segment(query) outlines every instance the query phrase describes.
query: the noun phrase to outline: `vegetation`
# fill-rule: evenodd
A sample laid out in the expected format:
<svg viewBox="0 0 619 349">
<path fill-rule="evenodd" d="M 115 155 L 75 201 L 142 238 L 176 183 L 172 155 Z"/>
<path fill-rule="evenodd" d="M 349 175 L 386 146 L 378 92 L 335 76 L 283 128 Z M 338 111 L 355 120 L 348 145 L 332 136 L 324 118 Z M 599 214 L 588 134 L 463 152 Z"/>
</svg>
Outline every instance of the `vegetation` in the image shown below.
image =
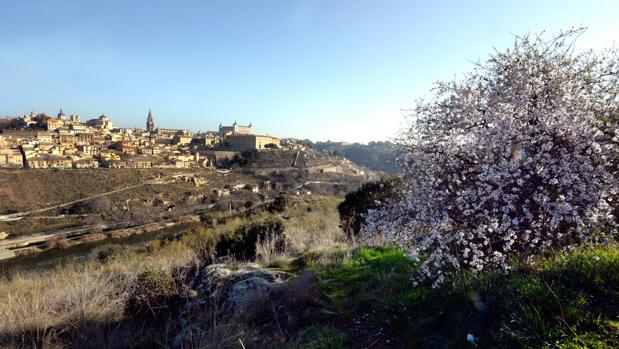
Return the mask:
<svg viewBox="0 0 619 349">
<path fill-rule="evenodd" d="M 574 39 L 581 31 L 572 30 L 547 40 L 543 37 L 530 35 L 518 38 L 512 48 L 492 55 L 461 81 L 438 83 L 431 99 L 418 105 L 409 129 L 405 131 L 399 144 L 405 156 L 403 200 L 374 211 L 366 221 L 366 235 L 370 240 L 379 236 L 403 247 L 422 260 L 422 267 L 416 276 L 418 282 L 431 280 L 436 286 L 445 280 L 446 275 L 494 269 L 508 270 L 511 257 L 524 260 L 545 250 L 598 241 L 597 230 L 615 222 L 612 213 L 618 183 L 609 160 L 619 157 L 616 131 L 619 127 L 616 122 L 610 126 L 606 122 L 619 112 L 619 78 L 616 73 L 619 62 L 618 51 L 573 53 Z"/>
<path fill-rule="evenodd" d="M 325 151 L 334 155 L 344 156 L 360 166 L 363 166 L 371 170 L 392 174 L 400 171 L 396 161 L 398 149 L 392 142 L 370 142 L 367 144 L 334 142 L 328 141 L 326 142 L 318 142 L 313 145 L 314 149 Z"/>
<path fill-rule="evenodd" d="M 612 230 L 616 227 L 611 212 L 616 209 L 616 125 L 618 85 L 616 55 L 599 58 L 589 53 L 571 56 L 571 32 L 548 41 L 520 37 L 512 50 L 498 54 L 463 82 L 441 84 L 433 101 L 418 108 L 416 121 L 400 144 L 405 155 L 402 180 L 393 178 L 367 184 L 344 198 L 279 195 L 270 205 L 254 205 L 251 197 L 244 197 L 235 204 L 253 203 L 232 216 L 212 211 L 188 231 L 138 247 L 106 246 L 91 256 L 39 268 L 7 271 L 0 279 L 0 347 L 153 348 L 182 347 L 186 339 L 196 347 L 315 348 L 619 348 L 619 244 Z M 189 185 L 173 184 L 161 197 L 176 195 L 187 207 L 195 204 L 198 190 Z M 276 171 L 269 178 L 294 188 L 305 178 L 302 172 L 282 174 Z M 87 206 L 75 205 L 70 212 L 90 213 L 110 204 L 96 201 Z M 200 201 L 216 203 L 209 195 L 219 195 L 210 187 Z M 241 193 L 251 193 L 252 185 L 239 185 Z M 366 240 L 345 238 L 361 234 Z M 221 188 L 234 189 L 232 182 Z M 120 179 L 113 176 L 106 185 Z"/>
<path fill-rule="evenodd" d="M 281 194 L 276 197 L 271 205 L 269 205 L 269 209 L 273 212 L 284 212 L 286 208 L 287 203 L 287 199 L 285 195 Z"/>
<path fill-rule="evenodd" d="M 263 251 L 270 254 L 281 253 L 286 249 L 287 243 L 284 231 L 284 223 L 279 219 L 272 218 L 262 221 L 250 223 L 238 227 L 234 230 L 223 234 L 214 234 L 210 231 L 203 228 L 194 229 L 188 234 L 191 238 L 190 244 L 199 260 L 206 265 L 211 264 L 217 257 L 230 257 L 242 260 L 254 260 L 260 253 L 257 248 L 265 244 L 269 244 L 270 248 L 268 251 Z"/>
<path fill-rule="evenodd" d="M 129 316 L 137 318 L 146 317 L 152 317 L 156 318 L 169 312 L 172 304 L 172 299 L 179 294 L 174 278 L 168 273 L 164 271 L 155 269 L 149 269 L 140 273 L 130 287 L 130 291 L 127 299 L 125 303 L 125 314 Z"/>
<path fill-rule="evenodd" d="M 348 193 L 343 202 L 338 205 L 338 210 L 342 229 L 350 239 L 354 239 L 358 237 L 362 226 L 365 225 L 365 218 L 369 210 L 373 210 L 377 209 L 388 201 L 396 198 L 397 190 L 402 181 L 397 177 L 387 177 L 378 181 L 365 183 L 358 190 Z"/>
<path fill-rule="evenodd" d="M 317 263 L 319 257 L 313 256 L 307 260 L 308 268 L 317 270 L 324 283 L 323 291 L 335 310 L 341 313 L 345 322 L 357 324 L 367 333 L 378 333 L 382 327 L 385 337 L 406 347 L 435 348 L 464 348 L 476 346 L 482 348 L 616 348 L 619 344 L 619 292 L 619 250 L 615 245 L 603 247 L 583 247 L 567 255 L 554 253 L 541 257 L 531 264 L 517 264 L 509 274 L 497 272 L 485 272 L 476 276 L 468 275 L 449 279 L 439 288 L 424 287 L 411 288 L 410 273 L 420 267 L 406 256 L 404 251 L 398 248 L 359 248 L 348 258 L 336 260 L 334 264 Z M 469 333 L 473 336 L 474 345 L 466 340 Z M 356 344 L 352 338 L 348 345 Z"/>
</svg>

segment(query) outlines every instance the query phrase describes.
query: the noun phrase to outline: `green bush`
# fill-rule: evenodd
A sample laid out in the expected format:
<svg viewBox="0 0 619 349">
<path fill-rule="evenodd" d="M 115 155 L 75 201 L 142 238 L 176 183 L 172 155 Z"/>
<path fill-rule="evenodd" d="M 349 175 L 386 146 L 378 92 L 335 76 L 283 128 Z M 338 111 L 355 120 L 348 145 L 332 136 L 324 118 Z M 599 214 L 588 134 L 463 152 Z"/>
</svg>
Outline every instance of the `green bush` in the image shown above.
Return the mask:
<svg viewBox="0 0 619 349">
<path fill-rule="evenodd" d="M 269 206 L 268 208 L 270 212 L 284 212 L 287 206 L 287 197 L 283 194 L 279 194 Z"/>
<path fill-rule="evenodd" d="M 130 293 L 125 304 L 125 314 L 135 318 L 153 319 L 157 319 L 170 313 L 173 309 L 172 305 L 175 299 L 178 295 L 177 287 L 174 278 L 169 274 L 163 271 L 154 269 L 149 269 L 139 274 L 131 287 Z"/>
</svg>

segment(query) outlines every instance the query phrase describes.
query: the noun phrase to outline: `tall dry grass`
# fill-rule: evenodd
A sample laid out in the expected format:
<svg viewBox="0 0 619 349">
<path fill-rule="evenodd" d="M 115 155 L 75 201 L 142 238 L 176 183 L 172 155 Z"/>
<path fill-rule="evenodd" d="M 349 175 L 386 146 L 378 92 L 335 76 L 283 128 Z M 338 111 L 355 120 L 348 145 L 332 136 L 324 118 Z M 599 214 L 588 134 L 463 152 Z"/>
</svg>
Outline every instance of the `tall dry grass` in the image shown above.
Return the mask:
<svg viewBox="0 0 619 349">
<path fill-rule="evenodd" d="M 177 241 L 162 243 L 155 242 L 140 253 L 133 252 L 103 263 L 96 260 L 69 262 L 47 271 L 19 271 L 0 277 L 0 347 L 15 348 L 108 347 L 118 347 L 118 343 L 103 339 L 96 345 L 91 339 L 100 328 L 117 326 L 124 319 L 123 308 L 132 283 L 138 274 L 148 269 L 157 269 L 169 272 L 175 269 L 198 264 L 198 260 L 187 238 Z M 340 200 L 333 198 L 295 198 L 282 215 L 286 228 L 286 235 L 290 242 L 290 248 L 285 251 L 276 251 L 268 240 L 261 242 L 260 253 L 264 255 L 264 263 L 287 258 L 292 254 L 305 251 L 330 249 L 345 244 L 345 235 L 340 231 L 336 207 Z M 231 231 L 246 223 L 248 219 L 234 218 L 212 229 L 214 234 Z M 115 336 L 117 340 L 124 340 L 133 333 L 127 332 Z M 66 337 L 70 337 L 72 342 L 67 345 Z M 261 216 L 252 219 L 265 218 Z"/>
<path fill-rule="evenodd" d="M 0 303 L 0 346 L 25 347 L 58 347 L 62 336 L 71 332 L 89 331 L 88 327 L 94 324 L 108 324 L 122 320 L 124 304 L 130 286 L 137 275 L 147 269 L 158 269 L 167 271 L 194 263 L 195 258 L 191 250 L 180 243 L 172 243 L 158 249 L 152 254 L 141 254 L 133 253 L 108 263 L 100 263 L 94 260 L 83 263 L 69 263 L 47 271 L 20 271 L 0 278 L 0 292 L 2 299 Z"/>
</svg>

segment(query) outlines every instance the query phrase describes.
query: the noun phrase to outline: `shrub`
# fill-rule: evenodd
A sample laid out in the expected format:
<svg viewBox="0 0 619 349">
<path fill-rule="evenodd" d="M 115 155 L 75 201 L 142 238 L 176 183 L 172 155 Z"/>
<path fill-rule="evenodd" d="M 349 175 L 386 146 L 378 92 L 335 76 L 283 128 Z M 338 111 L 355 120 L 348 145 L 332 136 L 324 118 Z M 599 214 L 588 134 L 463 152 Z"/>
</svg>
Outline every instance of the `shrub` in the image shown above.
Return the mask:
<svg viewBox="0 0 619 349">
<path fill-rule="evenodd" d="M 279 194 L 269 206 L 269 211 L 272 212 L 284 212 L 286 208 L 287 204 L 287 197 L 283 194 Z"/>
<path fill-rule="evenodd" d="M 131 287 L 130 294 L 125 304 L 125 313 L 135 318 L 158 318 L 163 315 L 169 313 L 170 309 L 169 306 L 178 294 L 174 278 L 169 274 L 163 271 L 154 269 L 149 269 L 139 274 Z"/>
<path fill-rule="evenodd" d="M 616 73 L 619 63 L 616 50 L 600 55 L 591 52 L 573 54 L 573 37 L 582 31 L 576 29 L 546 41 L 540 36 L 518 38 L 513 48 L 493 55 L 462 81 L 439 83 L 432 100 L 417 106 L 412 125 L 402 136 L 399 145 L 404 153 L 401 159 L 405 182 L 402 201 L 370 212 L 364 236 L 371 237 L 379 234 L 407 248 L 413 257 L 421 253 L 423 264 L 417 280 L 432 279 L 437 284 L 442 282 L 446 274 L 457 273 L 463 269 L 476 273 L 486 268 L 508 269 L 508 259 L 512 256 L 527 258 L 549 248 L 561 248 L 582 242 L 594 241 L 593 232 L 598 228 L 612 222 L 612 196 L 617 194 L 617 181 L 610 172 L 608 159 L 617 159 L 617 136 L 601 130 L 617 129 L 616 121 L 610 129 L 603 120 L 610 120 L 619 112 L 619 78 Z"/>
<path fill-rule="evenodd" d="M 208 265 L 211 264 L 216 256 L 216 246 L 218 242 L 218 237 L 215 233 L 204 228 L 198 228 L 196 229 L 192 228 L 187 235 L 187 244 L 194 252 L 199 261 L 204 265 Z"/>
<path fill-rule="evenodd" d="M 346 195 L 345 200 L 338 205 L 338 209 L 340 220 L 340 225 L 350 240 L 356 238 L 365 222 L 365 216 L 369 210 L 378 208 L 383 202 L 396 196 L 398 187 L 401 181 L 398 177 L 388 177 L 377 181 L 363 184 L 358 190 L 351 192 Z"/>
<path fill-rule="evenodd" d="M 101 250 L 97 254 L 97 258 L 100 262 L 105 263 L 121 260 L 126 257 L 130 255 L 131 251 L 127 246 L 123 245 L 111 245 Z"/>
<path fill-rule="evenodd" d="M 245 225 L 240 227 L 232 233 L 221 236 L 220 240 L 216 243 L 216 256 L 230 256 L 241 259 L 255 259 L 257 252 L 256 247 L 259 242 L 268 240 L 272 241 L 274 249 L 278 251 L 284 250 L 286 245 L 286 239 L 284 231 L 284 225 L 282 221 L 278 219 L 270 219 L 262 222 Z"/>
</svg>

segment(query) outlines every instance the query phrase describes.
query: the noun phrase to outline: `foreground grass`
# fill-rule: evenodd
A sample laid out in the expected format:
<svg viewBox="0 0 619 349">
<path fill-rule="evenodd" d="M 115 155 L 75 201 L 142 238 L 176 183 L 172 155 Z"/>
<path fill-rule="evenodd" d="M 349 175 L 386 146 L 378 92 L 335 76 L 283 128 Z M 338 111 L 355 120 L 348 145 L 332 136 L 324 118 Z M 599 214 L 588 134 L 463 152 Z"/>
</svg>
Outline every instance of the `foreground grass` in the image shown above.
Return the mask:
<svg viewBox="0 0 619 349">
<path fill-rule="evenodd" d="M 526 265 L 518 265 L 508 274 L 486 272 L 476 276 L 465 274 L 449 280 L 441 288 L 433 289 L 427 286 L 413 288 L 410 278 L 418 266 L 407 258 L 402 250 L 395 248 L 353 247 L 342 242 L 343 233 L 337 228 L 336 198 L 296 198 L 283 213 L 262 212 L 252 217 L 237 217 L 207 230 L 212 234 L 223 234 L 249 222 L 257 222 L 275 215 L 284 221 L 293 252 L 258 259 L 264 266 L 282 268 L 293 273 L 312 272 L 318 276 L 318 298 L 331 314 L 285 332 L 277 331 L 277 348 L 429 348 L 619 348 L 619 246 L 582 247 L 568 254 L 550 253 Z M 136 279 L 145 271 L 159 271 L 181 282 L 180 286 L 190 286 L 197 262 L 186 236 L 178 239 L 155 242 L 136 250 L 118 247 L 109 249 L 97 259 L 66 263 L 48 270 L 14 272 L 0 278 L 0 289 L 3 297 L 0 303 L 0 347 L 21 348 L 99 348 L 122 347 L 167 348 L 178 330 L 177 315 L 171 308 L 170 316 L 155 324 L 136 321 L 123 312 Z M 231 344 L 258 329 L 234 323 L 211 329 Z M 212 347 L 225 347 L 215 334 Z"/>
<path fill-rule="evenodd" d="M 169 347 L 173 338 L 175 318 L 163 324 L 145 324 L 128 319 L 124 311 L 125 304 L 139 275 L 146 271 L 161 271 L 189 284 L 191 279 L 178 274 L 195 272 L 198 262 L 189 242 L 189 236 L 183 236 L 178 239 L 155 241 L 136 249 L 119 246 L 102 246 L 99 254 L 94 259 L 74 261 L 68 260 L 53 267 L 39 270 L 15 269 L 0 274 L 0 348 L 114 348 L 129 347 L 162 348 Z M 344 237 L 338 227 L 337 213 L 334 208 L 340 199 L 332 197 L 291 199 L 288 209 L 283 213 L 273 214 L 262 210 L 251 216 L 227 219 L 225 223 L 208 229 L 208 234 L 224 234 L 242 225 L 263 220 L 274 215 L 285 221 L 292 247 L 300 254 L 310 246 L 320 249 L 339 244 Z"/>
<path fill-rule="evenodd" d="M 331 324 L 345 332 L 350 330 L 351 324 L 358 329 L 349 335 L 347 346 L 356 346 L 355 339 L 367 332 L 386 332 L 385 338 L 394 338 L 404 347 L 463 348 L 469 347 L 494 348 L 619 348 L 619 249 L 615 246 L 593 248 L 582 248 L 567 255 L 550 254 L 541 258 L 533 265 L 519 266 L 509 274 L 495 273 L 484 273 L 476 277 L 464 275 L 447 283 L 436 290 L 426 286 L 412 288 L 409 277 L 416 267 L 401 250 L 393 248 L 359 248 L 348 258 L 334 258 L 332 264 L 321 263 L 319 255 L 311 255 L 305 260 L 307 267 L 316 271 L 322 279 L 324 296 L 331 306 L 341 314 L 341 322 L 349 325 Z M 469 334 L 473 335 L 475 345 L 466 340 Z"/>
</svg>

